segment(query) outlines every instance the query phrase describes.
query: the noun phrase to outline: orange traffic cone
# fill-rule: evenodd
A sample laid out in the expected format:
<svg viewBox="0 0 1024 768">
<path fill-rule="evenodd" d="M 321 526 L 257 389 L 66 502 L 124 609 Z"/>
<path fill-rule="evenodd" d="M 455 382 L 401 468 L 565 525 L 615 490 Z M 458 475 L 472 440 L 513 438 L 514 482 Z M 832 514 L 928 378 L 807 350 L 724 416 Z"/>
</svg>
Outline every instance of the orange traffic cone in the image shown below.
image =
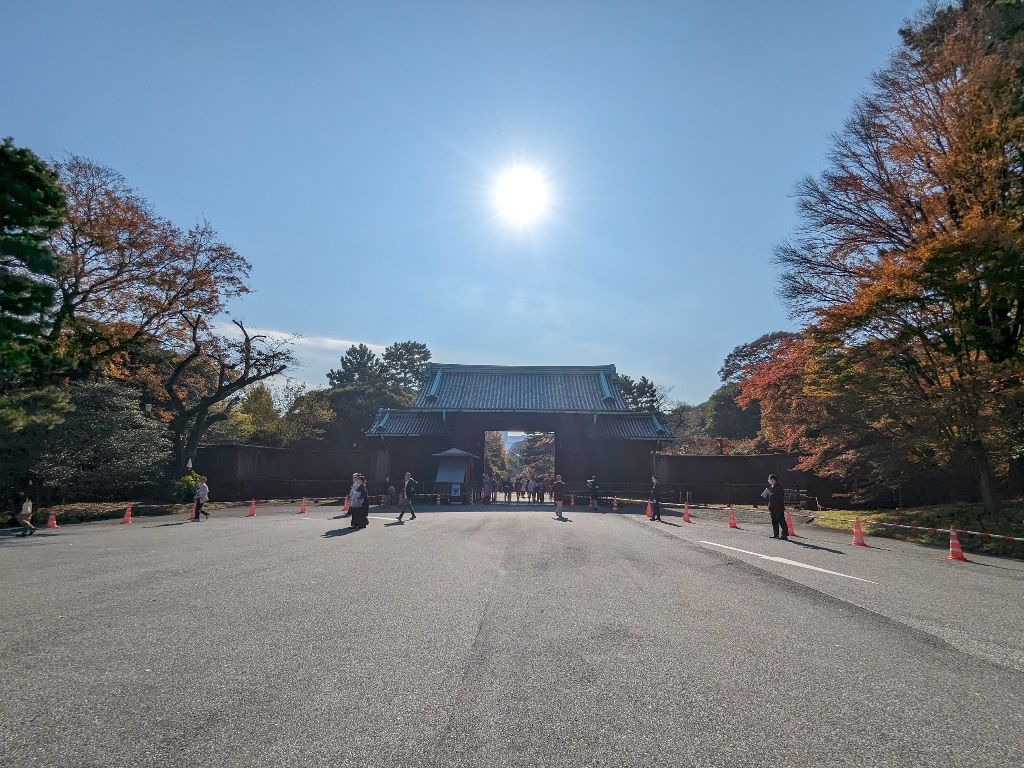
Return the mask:
<svg viewBox="0 0 1024 768">
<path fill-rule="evenodd" d="M 648 501 L 646 509 L 646 513 L 645 516 L 649 519 L 653 519 L 652 502 Z"/>
<path fill-rule="evenodd" d="M 734 510 L 733 505 L 729 504 L 729 521 L 728 526 L 729 528 L 740 529 L 737 523 Z"/>
<path fill-rule="evenodd" d="M 300 509 L 297 514 L 306 514 L 307 510 L 306 509 L 306 501 L 305 497 L 302 497 L 301 502 Z"/>
<path fill-rule="evenodd" d="M 349 501 L 347 495 L 344 499 L 343 507 L 342 511 L 344 512 L 348 512 L 349 510 Z"/>
<path fill-rule="evenodd" d="M 852 546 L 858 546 L 867 547 L 863 535 L 859 519 L 859 517 L 855 517 L 854 539 L 851 543 Z"/>
<path fill-rule="evenodd" d="M 570 494 L 570 507 L 576 507 L 575 502 L 574 495 Z"/>
<path fill-rule="evenodd" d="M 256 516 L 256 503 L 254 498 L 253 498 L 250 505 L 249 512 L 247 517 L 252 517 Z"/>
<path fill-rule="evenodd" d="M 950 560 L 969 562 L 963 553 L 956 530 L 951 524 L 950 535 L 950 551 L 947 559 Z"/>
<path fill-rule="evenodd" d="M 787 535 L 791 537 L 799 537 L 799 534 L 795 533 L 792 517 L 791 511 L 787 509 L 785 513 L 785 519 L 787 527 Z"/>
<path fill-rule="evenodd" d="M 684 510 L 683 523 L 693 523 L 690 517 L 688 502 L 684 502 Z"/>
<path fill-rule="evenodd" d="M 189 521 L 199 521 L 197 507 L 197 502 L 194 500 L 193 509 L 190 516 Z"/>
<path fill-rule="evenodd" d="M 51 509 L 48 516 L 47 522 L 45 527 L 48 529 L 54 529 L 58 528 L 56 520 L 56 514 L 55 510 Z"/>
<path fill-rule="evenodd" d="M 613 496 L 613 506 L 612 511 L 614 512 L 618 512 L 618 505 L 617 496 Z"/>
<path fill-rule="evenodd" d="M 440 505 L 440 494 L 436 494 L 435 503 L 435 505 Z"/>
<path fill-rule="evenodd" d="M 121 524 L 132 524 L 132 514 L 131 505 L 128 505 L 126 509 L 125 513 L 121 522 Z"/>
</svg>

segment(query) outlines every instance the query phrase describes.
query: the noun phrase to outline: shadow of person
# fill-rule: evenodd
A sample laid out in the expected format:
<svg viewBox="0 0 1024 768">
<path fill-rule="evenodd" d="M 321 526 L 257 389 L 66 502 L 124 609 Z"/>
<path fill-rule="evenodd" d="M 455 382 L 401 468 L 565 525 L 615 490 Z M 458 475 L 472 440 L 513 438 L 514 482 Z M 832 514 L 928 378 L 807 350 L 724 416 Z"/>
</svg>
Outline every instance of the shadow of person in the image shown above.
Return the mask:
<svg viewBox="0 0 1024 768">
<path fill-rule="evenodd" d="M 682 525 L 668 521 L 660 520 L 657 522 L 661 522 L 666 525 L 674 527 L 683 527 Z"/>
<path fill-rule="evenodd" d="M 826 547 L 795 540 L 793 536 L 789 536 L 787 540 L 791 543 L 808 549 L 824 551 L 835 554 L 845 555 L 847 552 Z"/>
<path fill-rule="evenodd" d="M 568 518 L 563 516 L 564 517 L 558 517 L 554 518 L 556 521 L 564 523 L 568 523 L 572 522 L 572 520 Z"/>
<path fill-rule="evenodd" d="M 337 529 L 328 530 L 323 535 L 324 538 L 331 538 L 346 535 L 357 532 L 362 529 L 350 526 Z"/>
</svg>

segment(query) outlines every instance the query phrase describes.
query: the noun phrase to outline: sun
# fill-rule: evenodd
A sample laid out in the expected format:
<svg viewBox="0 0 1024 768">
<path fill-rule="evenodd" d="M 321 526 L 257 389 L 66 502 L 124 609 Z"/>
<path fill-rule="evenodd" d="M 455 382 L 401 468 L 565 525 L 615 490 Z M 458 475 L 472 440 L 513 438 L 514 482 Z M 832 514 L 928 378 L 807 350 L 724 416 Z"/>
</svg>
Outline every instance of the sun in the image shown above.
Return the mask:
<svg viewBox="0 0 1024 768">
<path fill-rule="evenodd" d="M 527 167 L 517 167 L 506 172 L 499 177 L 494 188 L 494 199 L 499 215 L 509 224 L 519 227 L 525 227 L 533 223 L 543 216 L 548 208 L 550 199 L 547 181 L 542 173 L 535 169 Z"/>
</svg>

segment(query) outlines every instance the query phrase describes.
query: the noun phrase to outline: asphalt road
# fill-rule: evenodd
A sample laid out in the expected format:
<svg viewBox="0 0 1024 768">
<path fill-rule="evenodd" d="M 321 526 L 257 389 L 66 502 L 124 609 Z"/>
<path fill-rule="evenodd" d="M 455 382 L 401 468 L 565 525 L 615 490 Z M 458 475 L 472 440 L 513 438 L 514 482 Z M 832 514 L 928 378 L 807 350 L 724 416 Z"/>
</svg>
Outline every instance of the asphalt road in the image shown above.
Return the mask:
<svg viewBox="0 0 1024 768">
<path fill-rule="evenodd" d="M 216 511 L 210 521 L 186 524 L 181 516 L 69 526 L 30 537 L 0 536 L 0 571 L 7 586 L 0 644 L 7 664 L 0 688 L 0 765 L 27 766 L 1012 766 L 1024 765 L 1023 563 L 971 555 L 973 563 L 949 563 L 938 550 L 869 538 L 872 549 L 849 548 L 848 535 L 801 528 L 801 544 L 770 540 L 765 524 L 749 521 L 737 532 L 708 512 L 690 526 L 671 516 L 659 525 L 636 515 L 591 514 L 577 508 L 561 523 L 547 510 L 436 511 L 426 506 L 416 521 L 397 524 L 384 510 L 372 509 L 369 529 L 352 533 L 336 507 L 312 507 L 303 517 L 293 507 L 264 508 L 247 520 L 245 508 Z"/>
</svg>

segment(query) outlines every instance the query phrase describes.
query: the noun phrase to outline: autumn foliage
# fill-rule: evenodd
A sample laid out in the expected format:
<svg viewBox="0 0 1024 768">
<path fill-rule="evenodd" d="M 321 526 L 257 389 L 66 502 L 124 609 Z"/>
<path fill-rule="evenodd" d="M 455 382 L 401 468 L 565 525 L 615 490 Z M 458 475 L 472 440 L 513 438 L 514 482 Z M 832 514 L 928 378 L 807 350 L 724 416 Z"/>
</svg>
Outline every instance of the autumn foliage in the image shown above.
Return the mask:
<svg viewBox="0 0 1024 768">
<path fill-rule="evenodd" d="M 760 402 L 765 432 L 773 444 L 805 453 L 804 466 L 867 486 L 891 487 L 920 469 L 967 463 L 975 469 L 987 508 L 997 504 L 996 479 L 1022 446 L 1024 284 L 1024 12 L 1019 3 L 964 0 L 949 7 L 932 6 L 901 31 L 902 44 L 875 77 L 841 132 L 834 137 L 828 167 L 819 178 L 805 178 L 796 189 L 801 224 L 792 239 L 776 248 L 785 296 L 794 314 L 806 321 L 800 340 L 780 345 L 771 359 L 749 365 L 741 398 Z"/>
</svg>

